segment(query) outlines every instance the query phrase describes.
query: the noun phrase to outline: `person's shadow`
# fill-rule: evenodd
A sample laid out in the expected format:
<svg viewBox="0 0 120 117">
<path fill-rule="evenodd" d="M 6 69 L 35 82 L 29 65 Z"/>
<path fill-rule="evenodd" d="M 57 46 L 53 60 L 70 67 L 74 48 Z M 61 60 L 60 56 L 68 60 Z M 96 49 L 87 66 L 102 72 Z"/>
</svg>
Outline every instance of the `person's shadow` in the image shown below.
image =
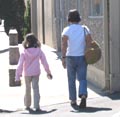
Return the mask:
<svg viewBox="0 0 120 117">
<path fill-rule="evenodd" d="M 70 112 L 78 113 L 82 113 L 86 112 L 87 113 L 91 113 L 99 111 L 111 111 L 112 109 L 113 108 L 109 108 L 97 107 L 88 107 L 79 109 L 73 111 L 73 110 Z"/>
<path fill-rule="evenodd" d="M 12 113 L 16 111 L 14 111 L 4 109 L 0 109 L 0 113 Z"/>
<path fill-rule="evenodd" d="M 43 110 L 37 111 L 37 112 L 31 109 L 29 110 L 18 109 L 13 111 L 11 110 L 4 109 L 0 109 L 0 114 L 3 113 L 13 113 L 26 114 L 46 114 L 51 113 L 57 110 L 58 109 L 53 109 L 49 111 Z"/>
<path fill-rule="evenodd" d="M 38 111 L 37 112 L 31 109 L 31 110 L 24 112 L 20 113 L 23 114 L 46 114 L 51 113 L 57 110 L 58 109 L 53 109 L 49 111 L 44 110 Z"/>
<path fill-rule="evenodd" d="M 0 49 L 0 54 L 4 53 L 9 51 L 8 47 L 7 49 L 1 50 Z"/>
</svg>

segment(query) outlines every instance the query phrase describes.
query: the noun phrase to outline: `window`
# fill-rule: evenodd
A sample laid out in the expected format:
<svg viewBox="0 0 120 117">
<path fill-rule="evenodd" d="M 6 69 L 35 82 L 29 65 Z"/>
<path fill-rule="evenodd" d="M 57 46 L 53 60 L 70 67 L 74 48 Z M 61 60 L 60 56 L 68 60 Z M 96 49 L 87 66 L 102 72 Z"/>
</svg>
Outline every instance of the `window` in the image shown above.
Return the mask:
<svg viewBox="0 0 120 117">
<path fill-rule="evenodd" d="M 90 0 L 90 16 L 103 16 L 103 0 Z"/>
</svg>

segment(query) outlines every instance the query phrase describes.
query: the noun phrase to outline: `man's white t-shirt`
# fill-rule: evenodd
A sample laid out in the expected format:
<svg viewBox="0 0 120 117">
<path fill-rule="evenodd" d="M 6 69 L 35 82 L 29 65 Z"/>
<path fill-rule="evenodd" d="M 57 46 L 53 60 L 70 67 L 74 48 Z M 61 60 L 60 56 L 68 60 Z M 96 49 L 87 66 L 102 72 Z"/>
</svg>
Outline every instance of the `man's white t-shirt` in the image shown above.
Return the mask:
<svg viewBox="0 0 120 117">
<path fill-rule="evenodd" d="M 86 44 L 85 39 L 85 34 L 86 34 L 90 33 L 89 29 L 85 26 L 79 25 L 81 24 L 72 24 L 68 26 L 63 29 L 62 36 L 64 36 L 64 35 L 68 37 L 68 45 L 67 49 L 66 56 L 84 56 Z M 86 30 L 84 30 L 84 27 L 85 27 Z"/>
</svg>

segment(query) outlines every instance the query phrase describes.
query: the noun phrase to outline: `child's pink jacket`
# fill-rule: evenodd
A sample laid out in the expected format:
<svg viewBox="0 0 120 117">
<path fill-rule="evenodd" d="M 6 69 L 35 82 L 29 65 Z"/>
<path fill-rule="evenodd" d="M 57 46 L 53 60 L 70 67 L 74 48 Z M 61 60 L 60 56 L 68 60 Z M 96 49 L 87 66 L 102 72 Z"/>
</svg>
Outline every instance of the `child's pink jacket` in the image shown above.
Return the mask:
<svg viewBox="0 0 120 117">
<path fill-rule="evenodd" d="M 40 59 L 41 61 L 41 62 L 44 68 L 47 73 L 50 73 L 49 66 L 46 59 L 45 55 L 41 49 L 39 48 L 27 48 L 29 49 L 24 49 L 24 50 L 20 55 L 19 61 L 18 64 L 16 71 L 16 75 L 15 79 L 16 81 L 21 79 L 19 78 L 22 76 L 22 72 L 24 72 L 24 76 L 31 76 L 40 75 L 41 72 L 40 67 Z"/>
</svg>

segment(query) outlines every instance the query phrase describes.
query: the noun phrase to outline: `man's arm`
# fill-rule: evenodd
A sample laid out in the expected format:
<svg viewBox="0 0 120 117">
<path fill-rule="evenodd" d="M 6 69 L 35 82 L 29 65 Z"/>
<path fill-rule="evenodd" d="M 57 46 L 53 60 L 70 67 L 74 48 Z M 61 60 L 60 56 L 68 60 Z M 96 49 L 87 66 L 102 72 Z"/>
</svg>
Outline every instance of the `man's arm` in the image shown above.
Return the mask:
<svg viewBox="0 0 120 117">
<path fill-rule="evenodd" d="M 66 62 L 65 61 L 67 48 L 68 44 L 67 46 L 68 37 L 67 36 L 63 36 L 62 39 L 61 47 L 62 51 L 61 49 L 62 53 L 62 64 L 65 69 L 66 67 Z"/>
</svg>

